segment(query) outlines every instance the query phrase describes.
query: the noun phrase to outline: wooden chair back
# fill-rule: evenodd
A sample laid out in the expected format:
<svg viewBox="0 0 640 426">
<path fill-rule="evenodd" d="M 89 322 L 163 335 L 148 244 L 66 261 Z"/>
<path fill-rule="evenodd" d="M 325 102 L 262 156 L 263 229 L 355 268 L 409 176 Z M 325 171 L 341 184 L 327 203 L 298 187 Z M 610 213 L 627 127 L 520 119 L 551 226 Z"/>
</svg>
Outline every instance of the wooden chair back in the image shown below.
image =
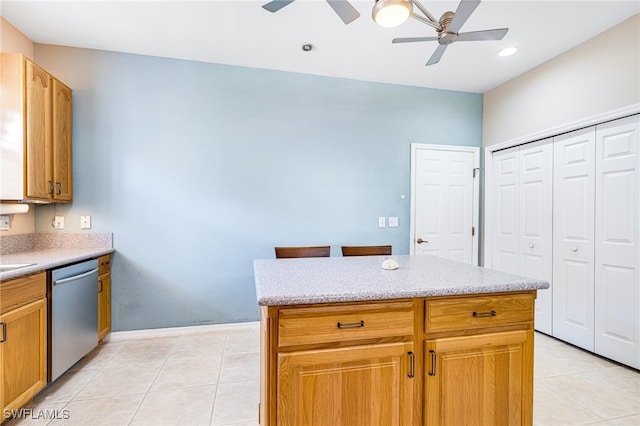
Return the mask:
<svg viewBox="0 0 640 426">
<path fill-rule="evenodd" d="M 392 255 L 392 245 L 380 245 L 378 246 L 342 246 L 342 256 L 364 256 L 387 255 Z"/>
<path fill-rule="evenodd" d="M 307 246 L 305 247 L 275 247 L 275 254 L 276 258 L 296 258 L 319 257 L 330 257 L 330 246 Z"/>
</svg>

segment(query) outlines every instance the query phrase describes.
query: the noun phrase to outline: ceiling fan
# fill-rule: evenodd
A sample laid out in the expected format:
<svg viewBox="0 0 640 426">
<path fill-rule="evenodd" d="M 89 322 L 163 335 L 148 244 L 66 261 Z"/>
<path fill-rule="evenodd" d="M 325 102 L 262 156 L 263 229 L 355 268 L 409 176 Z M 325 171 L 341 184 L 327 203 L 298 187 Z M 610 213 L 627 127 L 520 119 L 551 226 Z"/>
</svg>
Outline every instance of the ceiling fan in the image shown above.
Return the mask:
<svg viewBox="0 0 640 426">
<path fill-rule="evenodd" d="M 326 0 L 335 12 L 345 24 L 349 24 L 360 16 L 360 13 L 346 0 Z M 266 10 L 272 12 L 276 12 L 294 1 L 295 0 L 273 0 L 261 6 Z"/>
<path fill-rule="evenodd" d="M 508 33 L 508 28 L 495 29 L 460 33 L 458 32 L 480 3 L 480 0 L 461 0 L 455 13 L 450 11 L 444 13 L 439 20 L 436 20 L 432 14 L 417 0 L 392 0 L 397 7 L 400 2 L 403 7 L 407 8 L 406 15 L 434 28 L 438 36 L 427 37 L 395 38 L 391 43 L 402 43 L 432 41 L 438 41 L 439 45 L 427 62 L 426 66 L 432 65 L 439 62 L 448 46 L 453 43 L 459 41 L 478 41 L 501 40 Z M 374 20 L 379 23 L 376 17 L 376 8 L 381 9 L 385 6 L 377 3 L 384 3 L 386 0 L 376 0 L 377 2 L 374 8 Z M 424 17 L 412 12 L 412 5 L 414 5 L 422 12 Z"/>
</svg>

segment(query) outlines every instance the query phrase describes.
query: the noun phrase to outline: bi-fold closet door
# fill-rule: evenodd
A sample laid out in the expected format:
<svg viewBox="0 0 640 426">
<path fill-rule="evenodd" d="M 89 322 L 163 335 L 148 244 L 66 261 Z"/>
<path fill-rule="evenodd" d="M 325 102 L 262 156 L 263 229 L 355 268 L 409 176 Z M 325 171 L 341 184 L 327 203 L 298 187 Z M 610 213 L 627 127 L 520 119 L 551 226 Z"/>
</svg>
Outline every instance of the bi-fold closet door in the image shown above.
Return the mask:
<svg viewBox="0 0 640 426">
<path fill-rule="evenodd" d="M 639 240 L 640 234 L 640 195 L 639 116 L 636 115 L 554 137 L 553 233 L 554 237 L 553 288 L 553 336 L 636 368 L 640 368 L 640 283 L 638 275 L 640 260 Z"/>
<path fill-rule="evenodd" d="M 553 147 L 552 138 L 497 152 L 493 154 L 493 183 L 496 206 L 495 228 L 496 232 L 492 249 L 493 268 L 499 270 L 552 282 L 552 193 L 553 171 Z M 535 328 L 545 333 L 552 334 L 552 289 L 539 290 L 535 306 Z"/>
</svg>

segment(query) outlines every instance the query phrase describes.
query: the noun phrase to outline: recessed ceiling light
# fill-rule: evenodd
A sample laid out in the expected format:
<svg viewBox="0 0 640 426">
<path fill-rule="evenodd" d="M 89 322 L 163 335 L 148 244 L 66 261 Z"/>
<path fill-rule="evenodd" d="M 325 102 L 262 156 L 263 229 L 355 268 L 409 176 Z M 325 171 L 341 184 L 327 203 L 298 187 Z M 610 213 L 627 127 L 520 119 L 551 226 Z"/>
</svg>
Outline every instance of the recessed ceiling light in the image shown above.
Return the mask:
<svg viewBox="0 0 640 426">
<path fill-rule="evenodd" d="M 502 49 L 498 52 L 498 54 L 499 56 L 504 57 L 512 56 L 518 52 L 518 48 L 514 47 L 507 47 Z"/>
</svg>

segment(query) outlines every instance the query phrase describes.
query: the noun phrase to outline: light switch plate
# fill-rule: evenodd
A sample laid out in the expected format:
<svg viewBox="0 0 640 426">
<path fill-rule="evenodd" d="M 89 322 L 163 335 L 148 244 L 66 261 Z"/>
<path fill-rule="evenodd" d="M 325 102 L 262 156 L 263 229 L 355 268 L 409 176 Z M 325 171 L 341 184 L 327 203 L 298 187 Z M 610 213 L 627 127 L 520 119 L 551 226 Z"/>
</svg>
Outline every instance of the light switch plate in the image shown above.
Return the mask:
<svg viewBox="0 0 640 426">
<path fill-rule="evenodd" d="M 10 228 L 10 221 L 9 216 L 0 216 L 0 230 L 9 230 Z"/>
<path fill-rule="evenodd" d="M 81 229 L 91 229 L 91 216 L 81 216 L 80 225 Z"/>
<path fill-rule="evenodd" d="M 383 216 L 378 218 L 378 226 L 379 228 L 383 228 L 386 227 L 386 217 Z"/>
<path fill-rule="evenodd" d="M 389 217 L 388 220 L 388 226 L 391 227 L 398 227 L 398 217 Z"/>
<path fill-rule="evenodd" d="M 53 222 L 53 228 L 58 229 L 64 229 L 64 217 L 62 216 L 55 216 Z"/>
</svg>

